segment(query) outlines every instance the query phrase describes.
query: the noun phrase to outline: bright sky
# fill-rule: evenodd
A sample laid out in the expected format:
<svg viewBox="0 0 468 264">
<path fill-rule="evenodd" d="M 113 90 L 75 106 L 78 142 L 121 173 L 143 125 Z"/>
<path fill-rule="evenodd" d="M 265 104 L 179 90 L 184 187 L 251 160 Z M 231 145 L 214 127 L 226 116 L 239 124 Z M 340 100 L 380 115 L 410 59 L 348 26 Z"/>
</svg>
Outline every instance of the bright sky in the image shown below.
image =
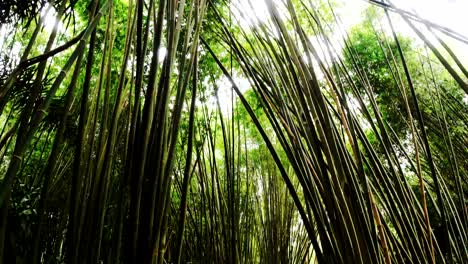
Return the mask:
<svg viewBox="0 0 468 264">
<path fill-rule="evenodd" d="M 468 37 L 468 18 L 467 14 L 468 8 L 468 0 L 392 0 L 393 5 L 401 9 L 415 13 L 425 19 L 440 25 L 451 29 L 458 33 Z M 259 20 L 266 21 L 269 16 L 268 10 L 265 3 L 270 0 L 231 0 L 233 4 L 232 11 L 234 16 L 239 17 L 241 26 L 245 26 L 254 24 Z M 363 12 L 370 4 L 364 0 L 333 0 L 338 4 L 338 8 L 334 10 L 340 17 L 346 30 L 361 22 L 363 18 Z M 402 34 L 418 38 L 411 29 L 397 16 L 393 16 L 396 29 Z M 449 41 L 449 43 L 455 49 L 456 53 L 463 57 L 468 65 L 468 46 L 457 41 Z M 281 7 L 284 0 L 271 0 L 277 5 Z M 312 0 L 313 4 L 318 1 Z"/>
<path fill-rule="evenodd" d="M 392 3 L 397 7 L 404 10 L 415 12 L 426 19 L 449 28 L 468 37 L 468 27 L 466 26 L 468 21 L 467 13 L 468 9 L 468 0 L 392 0 Z M 240 7 L 242 13 L 244 14 L 245 20 L 240 22 L 249 24 L 257 19 L 266 20 L 269 16 L 265 0 L 232 0 L 233 6 L 232 10 L 234 15 L 240 15 L 239 10 L 235 7 Z M 361 12 L 369 5 L 367 1 L 363 0 L 336 0 L 340 7 L 338 11 L 342 16 L 342 19 L 347 26 L 353 25 L 358 23 L 362 20 Z M 275 3 L 280 3 L 284 0 L 271 0 Z"/>
<path fill-rule="evenodd" d="M 467 25 L 468 19 L 467 15 L 468 7 L 468 1 L 464 0 L 394 0 L 394 5 L 406 10 L 414 11 L 422 17 L 427 19 L 433 22 L 449 28 L 465 36 L 468 36 L 468 29 Z"/>
<path fill-rule="evenodd" d="M 392 0 L 393 5 L 401 9 L 417 14 L 422 18 L 451 29 L 456 32 L 468 37 L 468 0 Z M 241 27 L 246 28 L 259 22 L 257 20 L 267 21 L 269 17 L 269 13 L 265 3 L 270 0 L 232 0 L 232 5 L 231 9 L 234 17 L 239 18 Z M 359 24 L 364 17 L 363 12 L 370 4 L 364 0 L 335 0 L 338 4 L 338 8 L 334 10 L 340 17 L 345 30 L 348 30 L 355 25 Z M 468 65 L 468 46 L 458 41 L 450 39 L 446 39 L 447 42 L 458 56 L 461 61 Z M 399 33 L 417 39 L 419 39 L 412 29 L 407 26 L 405 22 L 396 15 L 392 15 L 394 26 Z M 220 80 L 220 85 L 219 98 L 221 105 L 230 109 L 231 102 L 230 95 L 230 86 L 227 82 Z M 249 83 L 241 78 L 237 78 L 237 83 L 245 91 L 248 87 Z M 284 0 L 271 0 L 281 7 Z M 315 38 L 310 39 L 315 46 L 319 40 Z M 337 31 L 337 36 L 332 36 L 332 39 L 336 39 L 340 42 L 340 38 Z M 314 4 L 318 1 L 311 0 Z M 223 109 L 225 114 L 228 112 Z M 280 8 L 280 15 L 282 13 Z"/>
</svg>

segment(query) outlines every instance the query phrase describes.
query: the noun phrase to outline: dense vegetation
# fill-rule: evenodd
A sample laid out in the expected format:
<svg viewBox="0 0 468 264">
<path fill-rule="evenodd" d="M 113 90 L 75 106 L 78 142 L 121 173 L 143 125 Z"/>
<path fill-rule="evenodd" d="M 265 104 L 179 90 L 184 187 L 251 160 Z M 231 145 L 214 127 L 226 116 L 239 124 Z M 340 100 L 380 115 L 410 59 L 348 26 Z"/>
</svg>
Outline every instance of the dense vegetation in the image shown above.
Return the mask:
<svg viewBox="0 0 468 264">
<path fill-rule="evenodd" d="M 254 1 L 198 0 L 43 0 L 29 1 L 7 0 L 0 5 L 0 263 L 393 263 L 468 263 L 468 71 L 450 44 L 468 44 L 468 38 L 395 6 L 388 1 L 370 1 L 360 24 L 346 29 L 336 11 L 340 3 L 320 0 L 265 0 L 264 11 L 254 10 Z M 402 35 L 395 29 L 403 23 L 411 28 L 417 38 Z"/>
</svg>

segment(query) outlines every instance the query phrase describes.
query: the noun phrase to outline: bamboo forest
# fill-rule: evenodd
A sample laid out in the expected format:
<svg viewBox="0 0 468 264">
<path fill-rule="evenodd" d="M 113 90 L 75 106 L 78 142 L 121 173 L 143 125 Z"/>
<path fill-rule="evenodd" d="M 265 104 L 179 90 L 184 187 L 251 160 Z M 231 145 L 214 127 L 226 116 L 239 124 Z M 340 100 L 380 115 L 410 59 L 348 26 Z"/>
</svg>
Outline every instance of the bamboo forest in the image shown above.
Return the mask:
<svg viewBox="0 0 468 264">
<path fill-rule="evenodd" d="M 468 263 L 468 3 L 459 0 L 54 0 L 0 0 L 0 263 L 37 264 L 41 263 L 94 264 L 264 263 L 268 264 L 291 263 L 386 263 Z"/>
</svg>

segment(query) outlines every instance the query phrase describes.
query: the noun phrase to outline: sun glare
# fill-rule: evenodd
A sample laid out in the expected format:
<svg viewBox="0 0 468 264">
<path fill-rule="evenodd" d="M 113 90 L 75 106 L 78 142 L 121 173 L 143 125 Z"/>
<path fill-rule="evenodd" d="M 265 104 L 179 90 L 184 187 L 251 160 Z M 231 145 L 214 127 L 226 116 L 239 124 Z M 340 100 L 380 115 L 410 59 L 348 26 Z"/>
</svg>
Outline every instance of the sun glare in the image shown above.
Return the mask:
<svg viewBox="0 0 468 264">
<path fill-rule="evenodd" d="M 230 4 L 230 10 L 233 16 L 239 23 L 242 28 L 246 29 L 261 22 L 266 22 L 269 16 L 268 10 L 265 1 L 261 0 L 254 1 L 248 0 L 233 0 Z"/>
<path fill-rule="evenodd" d="M 468 20 L 465 13 L 468 8 L 468 1 L 456 0 L 393 0 L 393 5 L 403 10 L 415 13 L 422 18 L 448 28 L 464 36 L 468 36 L 468 27 L 466 27 Z M 338 15 L 340 22 L 340 27 L 335 26 L 331 33 L 328 37 L 334 50 L 333 57 L 341 56 L 341 51 L 343 44 L 343 35 L 339 28 L 345 31 L 349 31 L 352 27 L 362 22 L 365 17 L 364 11 L 372 4 L 364 0 L 335 0 L 334 12 Z M 284 0 L 233 0 L 231 3 L 231 10 L 234 21 L 238 21 L 241 28 L 247 30 L 261 23 L 265 23 L 269 20 L 270 14 L 266 2 L 270 2 L 278 8 L 280 16 L 285 16 L 284 4 Z M 410 27 L 400 18 L 396 15 L 392 15 L 393 22 L 398 32 L 403 35 L 417 39 L 419 39 Z M 465 44 L 451 39 L 447 40 L 461 61 L 468 63 L 468 51 Z M 324 40 L 319 37 L 311 36 L 310 39 L 315 47 L 324 47 Z M 318 52 L 321 60 L 326 61 L 321 52 Z M 304 60 L 309 64 L 307 56 L 304 56 Z M 432 41 L 433 37 L 429 34 L 426 35 Z M 318 3 L 320 0 L 317 0 L 313 3 Z M 426 30 L 421 26 L 421 30 Z"/>
<path fill-rule="evenodd" d="M 63 25 L 61 21 L 57 21 L 57 13 L 53 7 L 49 7 L 48 3 L 46 5 L 41 13 L 41 15 L 44 21 L 44 29 L 49 32 L 53 32 L 52 31 L 56 23 L 58 22 L 57 26 L 57 30 L 60 32 L 63 28 Z"/>
</svg>

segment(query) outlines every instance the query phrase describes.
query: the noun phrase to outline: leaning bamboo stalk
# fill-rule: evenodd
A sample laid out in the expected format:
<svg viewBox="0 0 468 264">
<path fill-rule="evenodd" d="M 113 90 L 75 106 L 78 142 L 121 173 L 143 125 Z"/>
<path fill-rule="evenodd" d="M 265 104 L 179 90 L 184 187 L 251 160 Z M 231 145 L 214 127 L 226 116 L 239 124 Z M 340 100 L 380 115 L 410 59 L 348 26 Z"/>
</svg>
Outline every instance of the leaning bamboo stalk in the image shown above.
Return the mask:
<svg viewBox="0 0 468 264">
<path fill-rule="evenodd" d="M 179 225 L 179 229 L 177 234 L 176 245 L 176 252 L 174 253 L 176 258 L 175 262 L 179 264 L 181 260 L 182 240 L 183 236 L 185 227 L 185 223 L 187 200 L 187 195 L 190 178 L 190 172 L 192 156 L 193 139 L 195 112 L 195 108 L 197 85 L 197 51 L 195 54 L 195 67 L 193 68 L 192 79 L 192 94 L 190 107 L 189 114 L 189 119 L 188 136 L 187 150 L 182 187 L 181 191 L 182 195 L 180 207 Z"/>
<path fill-rule="evenodd" d="M 412 80 L 399 41 L 397 37 L 390 18 L 386 10 L 386 15 L 391 28 L 392 32 L 401 60 L 404 70 L 407 82 L 410 89 L 415 109 L 418 122 L 420 126 L 421 131 L 422 139 L 424 143 L 425 152 L 431 172 L 431 175 L 434 181 L 435 185 L 436 192 L 438 197 L 438 201 L 441 212 L 442 218 L 444 222 L 445 234 L 448 242 L 450 235 L 447 226 L 448 225 L 444 203 L 441 193 L 439 180 L 437 176 L 435 171 L 435 167 L 432 156 L 426 133 L 426 130 L 419 106 Z M 435 263 L 435 254 L 433 248 L 430 248 L 431 252 L 432 262 Z M 432 238 L 429 231 L 429 238 L 430 244 L 432 247 Z M 424 188 L 420 187 L 423 189 L 421 194 L 424 198 Z M 428 224 L 428 218 L 426 215 L 426 224 L 430 227 Z M 450 246 L 449 244 L 449 257 L 450 255 Z M 420 179 L 420 184 L 422 184 L 422 179 Z"/>
</svg>

